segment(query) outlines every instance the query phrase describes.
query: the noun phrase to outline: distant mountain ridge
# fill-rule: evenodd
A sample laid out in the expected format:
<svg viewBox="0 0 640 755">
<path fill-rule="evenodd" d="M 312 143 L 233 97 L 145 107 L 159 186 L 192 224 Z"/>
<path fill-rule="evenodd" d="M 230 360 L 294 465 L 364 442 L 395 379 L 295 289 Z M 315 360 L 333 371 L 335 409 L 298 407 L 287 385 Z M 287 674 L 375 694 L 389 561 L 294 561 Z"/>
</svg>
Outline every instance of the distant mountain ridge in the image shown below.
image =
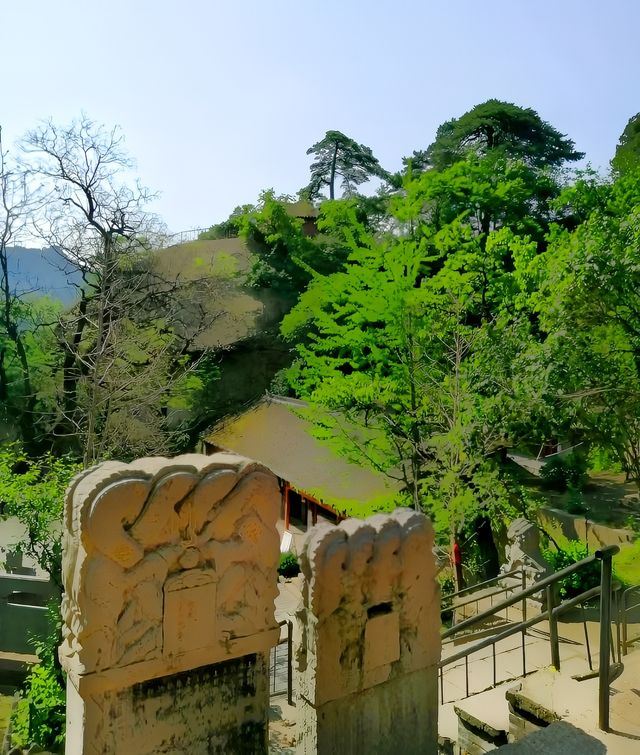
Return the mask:
<svg viewBox="0 0 640 755">
<path fill-rule="evenodd" d="M 60 301 L 67 305 L 71 305 L 78 295 L 76 285 L 81 282 L 81 275 L 71 262 L 65 260 L 52 248 L 36 249 L 17 246 L 7 248 L 7 254 L 11 289 L 19 294 L 30 293 L 37 295 L 47 295 Z"/>
</svg>

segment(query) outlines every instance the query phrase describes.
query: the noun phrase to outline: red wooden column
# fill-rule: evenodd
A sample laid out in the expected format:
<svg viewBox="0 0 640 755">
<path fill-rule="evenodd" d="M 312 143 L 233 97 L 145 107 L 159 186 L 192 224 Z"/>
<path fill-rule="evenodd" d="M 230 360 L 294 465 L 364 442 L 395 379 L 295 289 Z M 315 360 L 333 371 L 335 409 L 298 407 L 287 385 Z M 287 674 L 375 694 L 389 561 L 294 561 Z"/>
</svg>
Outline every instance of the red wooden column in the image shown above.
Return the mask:
<svg viewBox="0 0 640 755">
<path fill-rule="evenodd" d="M 285 481 L 284 488 L 284 525 L 285 531 L 289 530 L 290 522 L 290 507 L 289 494 L 290 488 L 289 484 Z"/>
</svg>

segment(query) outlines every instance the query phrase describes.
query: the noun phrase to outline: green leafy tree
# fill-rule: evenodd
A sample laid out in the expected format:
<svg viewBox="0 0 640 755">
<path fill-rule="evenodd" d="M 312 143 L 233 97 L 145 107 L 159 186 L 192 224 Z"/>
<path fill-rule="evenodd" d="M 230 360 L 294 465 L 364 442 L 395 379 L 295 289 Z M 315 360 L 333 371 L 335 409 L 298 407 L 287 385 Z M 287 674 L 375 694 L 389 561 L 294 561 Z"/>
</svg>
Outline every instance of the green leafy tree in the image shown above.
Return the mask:
<svg viewBox="0 0 640 755">
<path fill-rule="evenodd" d="M 388 173 L 382 168 L 369 147 L 358 143 L 339 131 L 327 131 L 323 139 L 313 145 L 307 150 L 307 154 L 314 157 L 311 167 L 311 180 L 305 191 L 310 199 L 320 197 L 323 187 L 327 186 L 329 190 L 329 198 L 334 200 L 336 179 L 340 177 L 343 194 L 350 197 L 355 193 L 356 187 L 368 181 L 373 177 L 388 178 Z"/>
<path fill-rule="evenodd" d="M 285 295 L 295 297 L 307 284 L 312 276 L 307 266 L 314 258 L 318 249 L 317 243 L 303 232 L 303 221 L 291 215 L 288 209 L 289 204 L 286 199 L 277 198 L 272 191 L 266 191 L 261 196 L 255 209 L 242 216 L 239 223 L 240 233 L 248 241 L 254 255 L 249 281 L 252 286 L 269 288 Z"/>
<path fill-rule="evenodd" d="M 613 169 L 620 174 L 629 171 L 637 171 L 640 166 L 640 112 L 630 118 L 621 135 L 618 143 L 614 157 L 611 162 Z"/>
<path fill-rule="evenodd" d="M 598 193 L 602 201 L 593 202 L 594 188 L 589 184 L 579 184 L 566 195 L 566 201 L 585 207 L 586 219 L 573 229 L 556 228 L 551 236 L 549 248 L 536 262 L 542 277 L 540 288 L 534 299 L 544 340 L 547 370 L 553 377 L 556 393 L 572 410 L 571 428 L 575 435 L 602 448 L 612 449 L 629 477 L 640 485 L 640 346 L 640 197 L 637 171 L 628 171 Z M 587 192 L 586 200 L 575 195 Z"/>
<path fill-rule="evenodd" d="M 253 262 L 248 283 L 259 288 L 267 288 L 281 295 L 290 303 L 305 289 L 315 274 L 330 274 L 343 265 L 348 253 L 340 233 L 333 233 L 340 222 L 333 219 L 345 213 L 356 212 L 360 205 L 358 200 L 345 200 L 325 203 L 321 209 L 317 221 L 318 234 L 311 236 L 305 232 L 303 220 L 295 215 L 297 204 L 290 202 L 288 197 L 277 198 L 271 190 L 262 194 L 256 208 L 242 217 L 240 223 L 240 234 L 246 239 L 253 254 Z"/>
<path fill-rule="evenodd" d="M 486 331 L 468 323 L 468 314 L 482 302 L 482 294 L 475 290 L 474 282 L 484 277 L 480 270 L 461 271 L 461 262 L 468 264 L 473 237 L 458 223 L 444 241 L 436 233 L 413 236 L 376 236 L 352 216 L 348 233 L 346 216 L 338 230 L 352 248 L 344 270 L 329 276 L 317 276 L 282 325 L 284 336 L 297 343 L 298 359 L 288 376 L 299 395 L 331 411 L 320 416 L 324 429 L 334 435 L 340 452 L 401 480 L 414 506 L 431 512 L 439 532 L 450 538 L 481 515 L 498 518 L 512 503 L 493 454 L 500 445 L 500 430 L 489 422 L 499 403 L 493 387 L 478 388 L 490 382 L 492 366 L 482 356 Z M 461 248 L 457 262 L 451 253 L 444 264 L 429 276 L 429 242 L 451 244 L 454 233 Z M 350 432 L 345 427 L 368 428 L 366 433 Z M 340 420 L 344 415 L 350 420 L 346 426 Z"/>
<path fill-rule="evenodd" d="M 80 469 L 78 462 L 68 457 L 49 455 L 37 458 L 29 457 L 17 443 L 0 446 L 0 498 L 5 516 L 15 516 L 25 528 L 25 537 L 17 544 L 23 552 L 37 562 L 42 569 L 48 573 L 56 585 L 62 590 L 61 559 L 61 523 L 65 491 L 71 479 Z"/>
<path fill-rule="evenodd" d="M 470 152 L 482 157 L 496 151 L 512 159 L 521 160 L 536 168 L 552 168 L 559 167 L 568 161 L 577 161 L 585 155 L 575 150 L 573 141 L 564 136 L 548 123 L 542 120 L 535 110 L 495 99 L 491 99 L 476 106 L 458 118 L 447 121 L 439 127 L 434 142 L 424 151 L 414 152 L 413 157 L 404 161 L 412 163 L 413 170 L 418 171 L 430 168 L 441 170 L 464 158 Z"/>
</svg>

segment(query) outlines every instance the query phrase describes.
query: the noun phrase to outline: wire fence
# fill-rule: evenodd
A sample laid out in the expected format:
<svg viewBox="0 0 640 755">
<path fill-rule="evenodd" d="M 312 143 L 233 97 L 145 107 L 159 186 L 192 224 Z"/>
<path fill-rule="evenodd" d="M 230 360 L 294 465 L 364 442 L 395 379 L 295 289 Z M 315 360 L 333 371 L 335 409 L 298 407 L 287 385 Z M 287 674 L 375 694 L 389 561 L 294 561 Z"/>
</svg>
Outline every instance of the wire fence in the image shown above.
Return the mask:
<svg viewBox="0 0 640 755">
<path fill-rule="evenodd" d="M 270 655 L 269 678 L 269 690 L 271 696 L 283 695 L 286 694 L 290 705 L 293 705 L 292 674 L 292 621 L 280 621 L 281 635 L 279 643 L 271 649 Z"/>
<path fill-rule="evenodd" d="M 197 240 L 200 234 L 208 230 L 207 228 L 194 228 L 171 234 L 168 234 L 163 237 L 160 242 L 160 248 L 164 248 Z"/>
</svg>

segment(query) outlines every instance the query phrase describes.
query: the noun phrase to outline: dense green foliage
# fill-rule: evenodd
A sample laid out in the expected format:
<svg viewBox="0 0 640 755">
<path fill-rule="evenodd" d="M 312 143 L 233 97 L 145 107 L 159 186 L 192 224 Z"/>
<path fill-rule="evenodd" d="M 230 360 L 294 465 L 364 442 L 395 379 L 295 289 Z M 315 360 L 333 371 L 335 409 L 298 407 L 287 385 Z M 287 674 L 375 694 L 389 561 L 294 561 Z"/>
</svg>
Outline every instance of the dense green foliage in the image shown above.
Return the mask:
<svg viewBox="0 0 640 755">
<path fill-rule="evenodd" d="M 621 174 L 631 171 L 636 171 L 640 166 L 640 113 L 639 113 L 630 118 L 620 137 L 612 163 L 614 170 Z"/>
<path fill-rule="evenodd" d="M 539 445 L 557 437 L 582 446 L 579 457 L 552 463 L 544 473 L 555 485 L 577 491 L 586 483 L 586 460 L 592 446 L 640 483 L 639 380 L 637 305 L 639 175 L 631 171 L 611 179 L 580 171 L 570 184 L 559 169 L 582 156 L 573 144 L 531 110 L 492 100 L 441 126 L 434 143 L 409 168 L 382 205 L 384 219 L 369 224 L 353 199 L 322 203 L 321 226 L 326 239 L 344 254 L 342 265 L 329 274 L 310 270 L 310 281 L 293 310 L 283 320 L 282 333 L 295 347 L 297 358 L 286 377 L 295 394 L 332 412 L 318 412 L 317 422 L 341 453 L 399 479 L 414 505 L 429 511 L 443 537 L 465 530 L 486 515 L 498 526 L 515 512 L 526 511 L 532 499 L 508 474 L 501 458 L 507 447 Z M 365 444 L 360 433 L 345 434 L 340 418 L 346 416 L 354 427 L 367 428 Z"/>
<path fill-rule="evenodd" d="M 0 446 L 0 500 L 3 516 L 15 516 L 25 528 L 25 536 L 18 544 L 22 551 L 37 562 L 43 570 L 48 572 L 61 589 L 61 521 L 65 491 L 71 479 L 81 468 L 80 464 L 71 458 L 49 454 L 39 458 L 29 457 L 18 444 Z"/>
<path fill-rule="evenodd" d="M 298 560 L 295 554 L 291 552 L 280 553 L 278 569 L 278 573 L 285 578 L 295 577 L 300 571 Z"/>
<path fill-rule="evenodd" d="M 294 297 L 305 288 L 311 277 L 309 266 L 315 261 L 317 247 L 313 240 L 304 234 L 302 229 L 303 223 L 301 219 L 291 215 L 289 198 L 278 198 L 271 192 L 265 192 L 255 207 L 239 219 L 239 233 L 251 243 L 255 251 L 254 261 L 249 278 L 250 285 L 267 288 Z"/>
<path fill-rule="evenodd" d="M 541 469 L 540 474 L 541 478 L 550 486 L 560 491 L 564 491 L 568 489 L 577 490 L 582 490 L 587 482 L 587 461 L 582 455 L 573 453 L 563 456 L 555 456 L 545 462 Z"/>
<path fill-rule="evenodd" d="M 597 560 L 582 567 L 563 579 L 558 584 L 560 598 L 570 598 L 599 585 L 601 580 L 601 562 Z M 580 561 L 590 555 L 587 546 L 579 540 L 568 541 L 562 549 L 549 549 L 543 551 L 544 558 L 556 572 Z"/>
<path fill-rule="evenodd" d="M 430 167 L 440 170 L 448 167 L 471 152 L 479 156 L 498 151 L 512 159 L 521 160 L 528 164 L 540 168 L 561 166 L 564 162 L 580 159 L 584 155 L 575 150 L 573 142 L 558 132 L 554 127 L 542 120 L 534 110 L 494 99 L 491 99 L 476 106 L 458 118 L 447 121 L 438 128 L 435 140 L 425 152 L 415 152 L 412 160 L 414 169 Z"/>
<path fill-rule="evenodd" d="M 45 639 L 34 643 L 34 650 L 40 661 L 31 668 L 24 683 L 20 699 L 14 711 L 11 722 L 12 738 L 12 746 L 25 749 L 34 745 L 50 752 L 63 752 L 65 737 L 66 705 L 66 681 L 57 659 L 57 653 L 60 640 L 60 620 L 58 606 L 51 606 L 48 614 L 51 628 L 49 636 Z"/>
</svg>

